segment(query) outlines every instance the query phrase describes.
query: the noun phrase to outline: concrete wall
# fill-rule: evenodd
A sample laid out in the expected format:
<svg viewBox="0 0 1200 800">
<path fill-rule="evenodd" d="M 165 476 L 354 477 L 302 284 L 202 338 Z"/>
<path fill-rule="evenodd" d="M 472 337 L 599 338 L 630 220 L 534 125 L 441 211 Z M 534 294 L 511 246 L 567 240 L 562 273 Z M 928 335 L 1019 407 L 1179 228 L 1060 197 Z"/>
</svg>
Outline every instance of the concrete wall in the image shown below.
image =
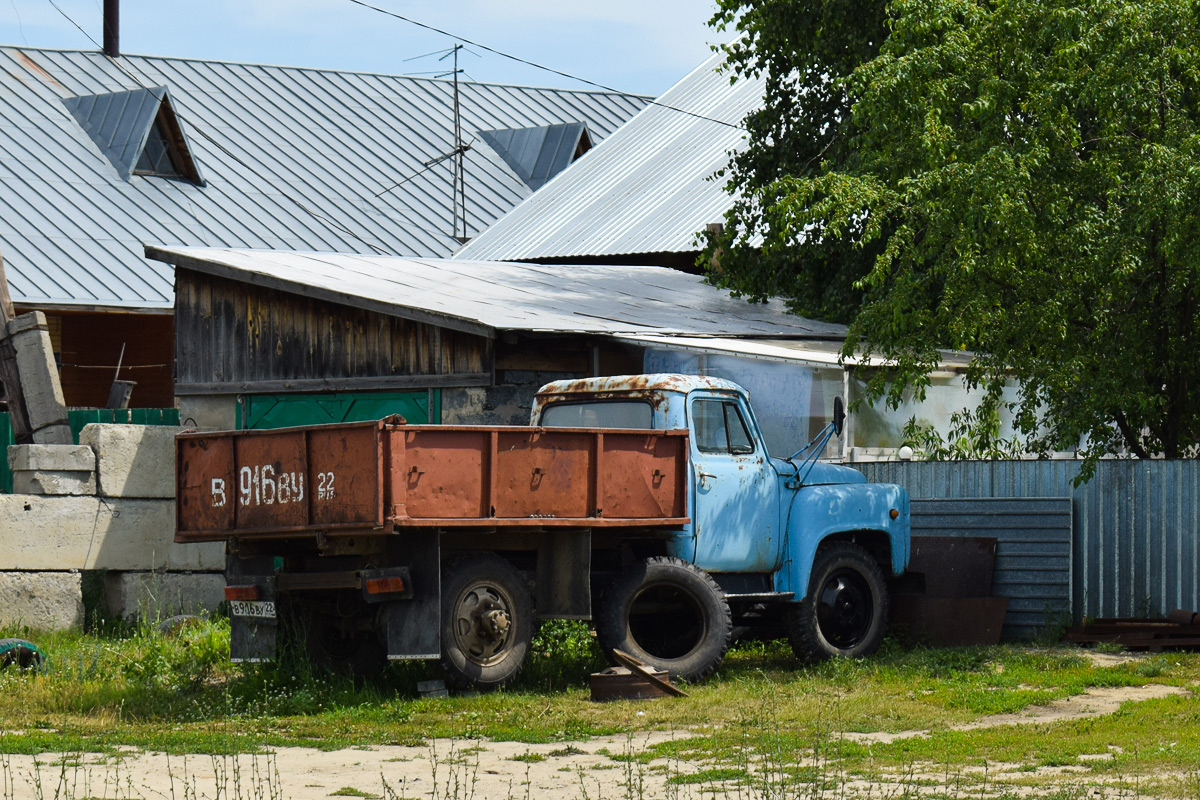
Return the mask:
<svg viewBox="0 0 1200 800">
<path fill-rule="evenodd" d="M 207 431 L 214 430 L 235 430 L 237 426 L 237 401 L 235 395 L 190 395 L 178 397 L 178 402 L 181 423 L 187 428 Z"/>
<path fill-rule="evenodd" d="M 81 571 L 104 572 L 102 607 L 109 615 L 162 617 L 187 609 L 213 608 L 222 599 L 217 582 L 223 583 L 224 555 L 222 543 L 175 544 L 174 436 L 179 428 L 92 424 L 80 434 L 81 445 L 18 445 L 8 449 L 15 484 L 26 491 L 0 497 L 0 622 L 24 624 L 34 628 L 78 627 L 83 621 Z"/>
<path fill-rule="evenodd" d="M 103 575 L 102 604 L 104 613 L 111 617 L 127 617 L 135 615 L 146 620 L 161 620 L 180 614 L 195 614 L 211 610 L 223 601 L 225 581 L 223 572 L 170 573 L 154 572 L 108 572 Z"/>
<path fill-rule="evenodd" d="M 173 542 L 175 522 L 174 500 L 167 500 L 21 495 L 0 495 L 0 552 L 5 570 L 224 570 L 223 544 L 215 543 L 182 545 Z"/>
<path fill-rule="evenodd" d="M 0 572 L 0 622 L 12 625 L 24 625 L 36 630 L 44 630 L 81 627 L 84 620 L 84 607 L 81 588 L 81 574 L 77 572 L 56 571 L 52 572 Z"/>
</svg>

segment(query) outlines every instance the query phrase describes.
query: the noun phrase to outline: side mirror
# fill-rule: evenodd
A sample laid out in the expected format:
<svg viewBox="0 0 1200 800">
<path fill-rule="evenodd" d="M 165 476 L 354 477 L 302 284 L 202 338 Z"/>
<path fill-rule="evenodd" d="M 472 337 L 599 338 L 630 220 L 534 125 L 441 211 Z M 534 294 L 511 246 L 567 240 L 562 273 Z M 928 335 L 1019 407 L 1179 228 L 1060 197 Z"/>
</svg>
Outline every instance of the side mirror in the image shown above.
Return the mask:
<svg viewBox="0 0 1200 800">
<path fill-rule="evenodd" d="M 833 415 L 832 422 L 835 434 L 840 437 L 843 431 L 846 415 L 842 398 L 837 395 L 834 399 Z"/>
</svg>

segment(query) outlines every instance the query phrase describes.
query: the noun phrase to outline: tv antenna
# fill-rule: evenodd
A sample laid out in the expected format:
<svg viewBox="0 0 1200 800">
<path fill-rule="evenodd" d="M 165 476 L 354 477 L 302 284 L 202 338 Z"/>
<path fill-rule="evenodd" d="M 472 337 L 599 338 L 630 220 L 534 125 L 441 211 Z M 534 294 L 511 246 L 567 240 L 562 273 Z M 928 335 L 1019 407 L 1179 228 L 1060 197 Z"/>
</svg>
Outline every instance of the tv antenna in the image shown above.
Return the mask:
<svg viewBox="0 0 1200 800">
<path fill-rule="evenodd" d="M 459 52 L 464 51 L 479 56 L 461 44 L 456 43 L 446 51 L 436 51 L 404 60 L 409 61 L 440 54 L 439 62 L 452 58 L 451 70 L 422 74 L 433 74 L 437 78 L 453 77 L 453 136 L 454 142 L 452 150 L 424 163 L 425 168 L 429 168 L 443 161 L 450 160 L 452 175 L 451 208 L 452 236 L 461 243 L 465 243 L 469 240 L 465 193 L 466 153 L 472 148 L 473 142 L 464 142 L 462 132 L 461 107 L 461 97 L 459 81 L 459 74 L 466 72 L 459 67 L 458 60 Z"/>
<path fill-rule="evenodd" d="M 453 105 L 454 155 L 452 163 L 452 226 L 455 239 L 464 244 L 468 242 L 465 193 L 465 153 L 469 146 L 463 147 L 462 134 L 458 57 L 459 51 L 464 49 L 464 45 L 455 43 L 449 52 L 441 57 L 439 61 L 453 57 Z"/>
</svg>

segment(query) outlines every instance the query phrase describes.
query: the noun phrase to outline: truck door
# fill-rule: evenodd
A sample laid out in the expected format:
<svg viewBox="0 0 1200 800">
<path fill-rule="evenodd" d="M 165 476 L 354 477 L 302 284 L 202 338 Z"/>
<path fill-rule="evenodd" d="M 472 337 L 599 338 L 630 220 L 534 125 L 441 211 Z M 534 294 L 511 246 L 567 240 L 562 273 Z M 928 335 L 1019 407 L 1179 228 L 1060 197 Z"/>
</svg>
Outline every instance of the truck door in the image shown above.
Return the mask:
<svg viewBox="0 0 1200 800">
<path fill-rule="evenodd" d="M 708 571 L 771 572 L 778 566 L 780 544 L 777 528 L 776 476 L 760 438 L 753 429 L 752 418 L 742 398 L 694 393 L 689 400 L 689 417 L 691 429 L 692 511 L 695 546 L 694 564 Z"/>
</svg>

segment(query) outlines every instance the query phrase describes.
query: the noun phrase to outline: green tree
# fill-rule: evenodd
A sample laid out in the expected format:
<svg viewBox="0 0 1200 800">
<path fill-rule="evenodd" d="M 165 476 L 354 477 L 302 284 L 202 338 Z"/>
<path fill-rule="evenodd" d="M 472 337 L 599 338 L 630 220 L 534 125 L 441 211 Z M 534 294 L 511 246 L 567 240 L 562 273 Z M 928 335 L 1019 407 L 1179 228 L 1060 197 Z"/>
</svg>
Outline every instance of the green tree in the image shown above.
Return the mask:
<svg viewBox="0 0 1200 800">
<path fill-rule="evenodd" d="M 876 55 L 885 34 L 885 3 L 880 0 L 822 0 L 810 3 L 780 0 L 745 3 L 723 0 L 712 23 L 723 29 L 734 24 L 744 34 L 728 46 L 726 68 L 732 79 L 751 74 L 764 76 L 765 104 L 742 121 L 748 132 L 747 144 L 722 174 L 730 186 L 740 187 L 721 236 L 709 238 L 707 265 L 718 248 L 720 272 L 713 275 L 718 284 L 757 301 L 770 296 L 786 297 L 797 314 L 848 323 L 859 305 L 863 292 L 854 284 L 869 272 L 873 249 L 844 239 L 829 237 L 808 242 L 802 255 L 792 244 L 787 220 L 776 217 L 787 190 L 786 179 L 815 177 L 835 165 L 841 166 L 856 153 L 845 141 L 850 100 L 847 80 L 858 66 Z"/>
<path fill-rule="evenodd" d="M 846 349 L 890 360 L 896 368 L 872 382 L 875 395 L 922 387 L 942 348 L 975 352 L 968 378 L 986 397 L 982 418 L 993 420 L 1005 379 L 1017 382 L 1016 426 L 1033 451 L 1070 448 L 1086 436 L 1089 465 L 1101 454 L 1125 450 L 1140 457 L 1193 455 L 1200 435 L 1200 359 L 1197 355 L 1200 282 L 1200 18 L 1198 3 L 1172 0 L 895 0 L 887 4 L 723 0 L 714 22 L 746 33 L 728 56 L 732 72 L 760 70 L 768 76 L 767 102 L 748 122 L 750 147 L 736 157 L 727 177 L 742 194 L 710 248 L 723 250 L 715 282 L 754 297 L 777 291 L 794 298 L 797 310 L 820 311 L 812 283 L 831 287 L 853 321 Z M 865 17 L 865 35 L 827 22 L 838 5 Z M 832 101 L 827 110 L 799 111 L 814 94 Z M 809 140 L 792 129 L 825 119 Z M 845 277 L 831 277 L 842 254 Z M 796 156 L 784 152 L 796 140 Z"/>
</svg>

